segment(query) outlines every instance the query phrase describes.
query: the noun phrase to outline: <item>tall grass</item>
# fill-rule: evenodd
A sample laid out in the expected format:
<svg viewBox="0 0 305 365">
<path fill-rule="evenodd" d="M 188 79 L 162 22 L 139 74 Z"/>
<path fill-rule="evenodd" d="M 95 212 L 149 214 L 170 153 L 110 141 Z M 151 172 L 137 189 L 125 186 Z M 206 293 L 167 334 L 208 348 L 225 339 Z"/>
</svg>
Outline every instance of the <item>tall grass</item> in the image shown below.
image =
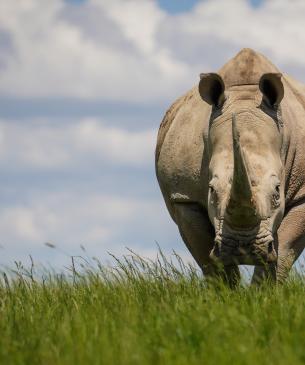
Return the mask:
<svg viewBox="0 0 305 365">
<path fill-rule="evenodd" d="M 96 260 L 94 264 L 86 258 L 73 258 L 71 266 L 63 275 L 50 272 L 37 273 L 34 263 L 28 270 L 18 263 L 13 271 L 3 273 L 0 283 L 0 364 L 125 364 L 182 364 L 303 364 L 305 360 L 305 285 L 301 275 L 293 275 L 285 285 L 275 287 L 265 284 L 260 287 L 241 286 L 233 291 L 220 282 L 208 286 L 199 271 L 191 265 L 185 265 L 177 255 L 168 261 L 161 253 L 156 261 L 146 260 L 131 252 L 128 256 L 115 260 L 115 267 L 105 267 Z"/>
</svg>

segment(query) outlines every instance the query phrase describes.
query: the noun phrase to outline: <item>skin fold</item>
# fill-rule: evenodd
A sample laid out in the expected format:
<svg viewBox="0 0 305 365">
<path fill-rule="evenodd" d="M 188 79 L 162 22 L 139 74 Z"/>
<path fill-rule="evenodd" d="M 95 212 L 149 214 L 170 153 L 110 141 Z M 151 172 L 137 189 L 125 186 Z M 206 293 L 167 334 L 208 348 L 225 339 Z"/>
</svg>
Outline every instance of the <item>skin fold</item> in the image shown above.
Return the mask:
<svg viewBox="0 0 305 365">
<path fill-rule="evenodd" d="M 231 285 L 237 285 L 239 278 L 238 265 L 244 264 L 255 265 L 253 284 L 267 277 L 280 282 L 286 278 L 293 264 L 303 250 L 305 245 L 305 87 L 281 72 L 264 56 L 250 49 L 243 49 L 216 73 L 202 74 L 199 84 L 177 100 L 166 113 L 159 129 L 156 150 L 156 174 L 168 211 L 175 222 L 186 245 L 205 275 L 209 277 L 222 276 Z"/>
</svg>

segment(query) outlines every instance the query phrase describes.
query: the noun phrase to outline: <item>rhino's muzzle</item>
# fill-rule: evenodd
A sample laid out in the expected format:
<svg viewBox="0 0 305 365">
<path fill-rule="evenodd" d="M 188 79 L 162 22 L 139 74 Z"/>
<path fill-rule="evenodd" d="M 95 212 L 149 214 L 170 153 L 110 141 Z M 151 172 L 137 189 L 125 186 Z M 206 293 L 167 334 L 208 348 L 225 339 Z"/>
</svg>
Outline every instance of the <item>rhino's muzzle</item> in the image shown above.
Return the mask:
<svg viewBox="0 0 305 365">
<path fill-rule="evenodd" d="M 260 227 L 255 228 L 251 231 L 235 231 L 227 227 L 229 226 L 222 227 L 222 231 L 217 234 L 214 242 L 214 246 L 210 254 L 210 258 L 214 261 L 218 261 L 225 265 L 236 264 L 261 265 L 276 262 L 277 258 L 277 254 L 275 249 L 273 236 L 270 230 L 266 228 L 266 224 L 263 223 Z"/>
<path fill-rule="evenodd" d="M 273 242 L 270 242 L 267 248 L 261 249 L 261 247 L 254 246 L 252 247 L 239 247 L 233 248 L 223 243 L 216 243 L 210 254 L 210 258 L 214 261 L 220 262 L 225 265 L 237 264 L 238 265 L 262 265 L 270 263 L 276 262 L 277 256 L 274 246 Z"/>
</svg>

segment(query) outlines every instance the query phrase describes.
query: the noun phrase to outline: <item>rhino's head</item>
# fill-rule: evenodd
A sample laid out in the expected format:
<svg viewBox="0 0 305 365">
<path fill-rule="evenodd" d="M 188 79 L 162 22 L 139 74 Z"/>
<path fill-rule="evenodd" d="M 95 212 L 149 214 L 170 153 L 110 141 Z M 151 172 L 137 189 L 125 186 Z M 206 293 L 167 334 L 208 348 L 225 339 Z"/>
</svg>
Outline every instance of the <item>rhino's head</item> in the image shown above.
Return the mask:
<svg viewBox="0 0 305 365">
<path fill-rule="evenodd" d="M 215 244 L 210 256 L 226 264 L 234 263 L 241 264 L 261 264 L 276 261 L 277 257 L 277 250 L 276 233 L 283 216 L 284 208 L 284 172 L 281 154 L 283 139 L 281 124 L 278 117 L 279 113 L 279 106 L 284 94 L 283 86 L 280 74 L 270 73 L 262 76 L 258 85 L 247 85 L 235 86 L 226 91 L 221 77 L 217 74 L 202 74 L 199 89 L 201 97 L 212 106 L 212 111 L 208 138 L 209 164 L 208 214 L 215 229 Z"/>
</svg>

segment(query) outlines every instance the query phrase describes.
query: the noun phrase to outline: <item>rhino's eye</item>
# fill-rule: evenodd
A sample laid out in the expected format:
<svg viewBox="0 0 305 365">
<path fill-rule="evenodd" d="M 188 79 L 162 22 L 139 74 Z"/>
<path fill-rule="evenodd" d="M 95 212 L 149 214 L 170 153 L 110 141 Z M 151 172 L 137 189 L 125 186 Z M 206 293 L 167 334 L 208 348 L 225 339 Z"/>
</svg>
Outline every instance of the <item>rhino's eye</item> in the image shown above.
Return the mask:
<svg viewBox="0 0 305 365">
<path fill-rule="evenodd" d="M 279 195 L 280 193 L 280 185 L 278 185 L 280 184 L 276 185 L 275 189 L 275 193 Z"/>
<path fill-rule="evenodd" d="M 210 184 L 209 187 L 209 195 L 211 200 L 211 204 L 212 203 L 216 204 L 218 200 L 218 197 L 217 192 L 214 186 Z"/>
<path fill-rule="evenodd" d="M 215 202 L 217 198 L 217 180 L 218 178 L 216 174 L 210 181 L 209 184 L 209 194 L 213 201 Z"/>
<path fill-rule="evenodd" d="M 280 184 L 277 184 L 275 187 L 274 192 L 272 196 L 272 204 L 274 208 L 277 208 L 280 204 Z"/>
<path fill-rule="evenodd" d="M 209 184 L 209 190 L 210 194 L 214 194 L 215 193 L 215 189 L 213 185 L 211 184 Z"/>
</svg>

